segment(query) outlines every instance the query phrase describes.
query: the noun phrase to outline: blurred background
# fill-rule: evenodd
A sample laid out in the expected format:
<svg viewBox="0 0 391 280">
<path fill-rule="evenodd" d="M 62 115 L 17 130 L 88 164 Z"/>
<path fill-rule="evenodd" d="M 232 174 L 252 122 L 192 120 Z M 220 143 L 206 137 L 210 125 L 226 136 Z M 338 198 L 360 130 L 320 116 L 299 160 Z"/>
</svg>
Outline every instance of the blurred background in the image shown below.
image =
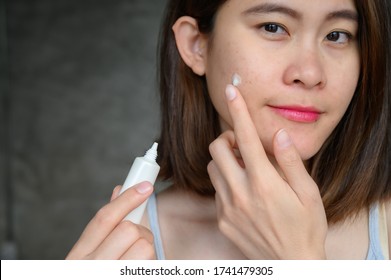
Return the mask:
<svg viewBox="0 0 391 280">
<path fill-rule="evenodd" d="M 156 80 L 156 49 L 159 27 L 166 0 L 0 0 L 0 142 L 0 259 L 63 259 L 96 211 L 108 202 L 113 188 L 118 184 L 122 184 L 135 157 L 143 154 L 157 137 L 159 130 L 159 103 Z"/>
</svg>

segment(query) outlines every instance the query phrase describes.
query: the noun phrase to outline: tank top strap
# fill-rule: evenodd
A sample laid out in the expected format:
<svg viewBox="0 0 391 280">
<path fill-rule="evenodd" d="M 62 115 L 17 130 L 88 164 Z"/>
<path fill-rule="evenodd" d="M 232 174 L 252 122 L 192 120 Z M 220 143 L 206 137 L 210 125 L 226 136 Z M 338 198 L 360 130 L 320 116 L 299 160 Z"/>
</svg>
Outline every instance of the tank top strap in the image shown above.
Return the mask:
<svg viewBox="0 0 391 280">
<path fill-rule="evenodd" d="M 376 203 L 370 207 L 369 216 L 369 245 L 367 257 L 367 260 L 380 260 L 385 259 L 382 249 L 380 238 L 379 223 L 379 209 L 380 211 L 379 203 Z"/>
<path fill-rule="evenodd" d="M 156 193 L 153 193 L 149 198 L 147 206 L 148 216 L 150 227 L 154 237 L 154 245 L 157 259 L 160 260 L 164 260 L 165 258 L 164 250 L 162 241 L 158 219 L 157 206 Z"/>
</svg>

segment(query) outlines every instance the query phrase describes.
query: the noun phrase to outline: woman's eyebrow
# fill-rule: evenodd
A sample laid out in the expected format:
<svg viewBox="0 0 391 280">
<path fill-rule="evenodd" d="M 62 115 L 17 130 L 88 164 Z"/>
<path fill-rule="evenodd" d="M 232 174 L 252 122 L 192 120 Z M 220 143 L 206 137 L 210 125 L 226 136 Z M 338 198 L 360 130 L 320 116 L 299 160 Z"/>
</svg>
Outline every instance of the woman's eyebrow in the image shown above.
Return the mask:
<svg viewBox="0 0 391 280">
<path fill-rule="evenodd" d="M 303 14 L 289 7 L 279 4 L 267 3 L 263 3 L 265 4 L 260 4 L 252 7 L 242 12 L 242 14 L 246 16 L 249 15 L 267 14 L 272 13 L 277 13 L 284 14 L 296 19 L 301 19 Z M 354 21 L 358 21 L 358 15 L 356 11 L 348 9 L 344 9 L 331 12 L 326 16 L 326 20 L 343 19 Z"/>
<path fill-rule="evenodd" d="M 267 14 L 270 13 L 279 13 L 287 15 L 293 18 L 297 19 L 301 17 L 300 13 L 288 7 L 279 4 L 267 3 L 263 3 L 265 4 L 260 4 L 252 7 L 242 12 L 242 14 L 246 16 L 249 15 Z"/>
<path fill-rule="evenodd" d="M 329 13 L 326 18 L 326 20 L 342 19 L 349 20 L 353 21 L 358 22 L 358 15 L 356 11 L 345 9 L 347 10 L 340 10 L 333 12 Z"/>
</svg>

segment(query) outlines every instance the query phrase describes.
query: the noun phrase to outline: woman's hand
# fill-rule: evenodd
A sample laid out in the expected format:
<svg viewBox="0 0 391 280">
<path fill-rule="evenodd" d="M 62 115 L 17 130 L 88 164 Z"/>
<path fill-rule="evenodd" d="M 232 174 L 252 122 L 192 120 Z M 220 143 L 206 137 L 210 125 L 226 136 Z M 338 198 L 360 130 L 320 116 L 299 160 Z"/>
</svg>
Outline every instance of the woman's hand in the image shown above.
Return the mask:
<svg viewBox="0 0 391 280">
<path fill-rule="evenodd" d="M 101 208 L 87 226 L 82 234 L 80 238 L 69 253 L 66 259 L 155 259 L 155 253 L 153 243 L 153 235 L 148 229 L 140 225 L 134 224 L 131 221 L 122 221 L 126 215 L 145 201 L 153 191 L 153 186 L 147 182 L 142 182 L 127 190 L 118 197 L 121 186 L 117 186 L 114 190 L 110 203 Z"/>
<path fill-rule="evenodd" d="M 269 160 L 261 142 L 244 100 L 235 86 L 228 85 L 226 91 L 228 107 L 233 123 L 233 131 L 226 131 L 210 145 L 210 152 L 213 159 L 208 166 L 208 171 L 212 182 L 216 190 L 216 198 L 219 226 L 220 230 L 249 258 L 254 259 L 322 259 L 326 257 L 324 248 L 327 231 L 327 222 L 325 212 L 318 188 L 308 173 L 296 149 L 285 130 L 280 130 L 275 136 L 273 142 L 274 153 L 281 175 Z M 240 150 L 241 160 L 237 158 L 235 150 Z"/>
</svg>

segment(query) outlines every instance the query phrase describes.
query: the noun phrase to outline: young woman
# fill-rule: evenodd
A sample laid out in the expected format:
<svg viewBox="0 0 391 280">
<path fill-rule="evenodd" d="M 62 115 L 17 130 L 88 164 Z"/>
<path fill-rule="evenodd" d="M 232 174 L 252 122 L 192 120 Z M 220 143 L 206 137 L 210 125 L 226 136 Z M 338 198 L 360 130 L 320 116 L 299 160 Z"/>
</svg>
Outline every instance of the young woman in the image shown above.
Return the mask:
<svg viewBox="0 0 391 280">
<path fill-rule="evenodd" d="M 142 183 L 118 196 L 119 186 L 114 190 L 112 200 L 97 213 L 69 254 L 67 258 L 130 259 L 159 258 L 184 259 L 387 259 L 391 250 L 390 123 L 390 79 L 391 5 L 387 0 L 332 0 L 328 1 L 280 0 L 237 0 L 215 1 L 170 0 L 161 32 L 159 73 L 162 116 L 161 137 L 159 143 L 159 159 L 162 179 L 171 181 L 171 187 L 156 194 L 149 183 Z M 141 225 L 121 221 L 125 215 L 144 201 L 150 197 L 148 210 Z"/>
</svg>

